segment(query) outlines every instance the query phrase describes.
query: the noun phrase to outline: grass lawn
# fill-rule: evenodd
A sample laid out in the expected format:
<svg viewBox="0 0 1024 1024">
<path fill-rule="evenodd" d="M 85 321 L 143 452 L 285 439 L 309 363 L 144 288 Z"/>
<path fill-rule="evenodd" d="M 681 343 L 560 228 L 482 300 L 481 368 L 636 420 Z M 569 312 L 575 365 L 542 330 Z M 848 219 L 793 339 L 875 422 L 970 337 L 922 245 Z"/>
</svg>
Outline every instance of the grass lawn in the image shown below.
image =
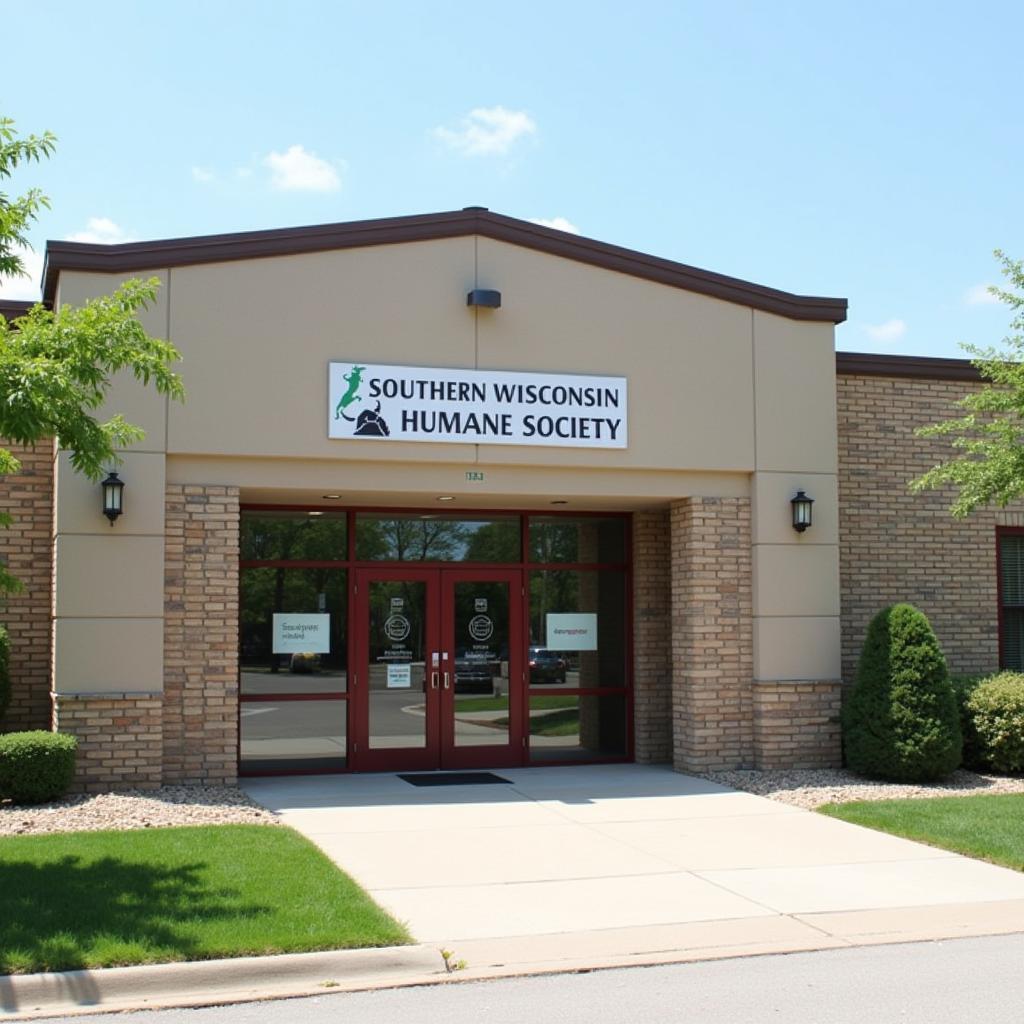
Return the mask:
<svg viewBox="0 0 1024 1024">
<path fill-rule="evenodd" d="M 290 829 L 272 826 L 228 825 L 0 838 L 0 973 L 59 970 L 408 943 L 411 937 L 312 844 Z"/>
<path fill-rule="evenodd" d="M 879 801 L 864 801 L 828 805 L 820 809 L 822 813 L 850 822 L 884 831 L 1018 870 L 1024 872 L 1024 794 L 985 795 Z"/>
<path fill-rule="evenodd" d="M 508 696 L 498 697 L 460 698 L 455 701 L 455 711 L 491 711 L 508 709 Z M 554 709 L 574 706 L 579 698 L 575 696 L 559 696 L 545 696 L 531 697 L 529 702 L 531 710 L 544 709 Z"/>
</svg>

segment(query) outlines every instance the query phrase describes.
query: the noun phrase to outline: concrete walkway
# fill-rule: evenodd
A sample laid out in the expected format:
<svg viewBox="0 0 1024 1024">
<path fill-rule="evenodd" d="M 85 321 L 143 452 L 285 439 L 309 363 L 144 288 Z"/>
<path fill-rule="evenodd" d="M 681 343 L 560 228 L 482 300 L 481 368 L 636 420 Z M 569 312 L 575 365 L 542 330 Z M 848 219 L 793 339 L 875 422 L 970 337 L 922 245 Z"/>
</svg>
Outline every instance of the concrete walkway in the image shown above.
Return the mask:
<svg viewBox="0 0 1024 1024">
<path fill-rule="evenodd" d="M 568 967 L 802 949 L 1024 930 L 1024 874 L 875 832 L 658 767 L 625 765 L 502 770 L 511 785 L 417 788 L 393 775 L 251 780 L 245 787 L 251 796 L 315 842 L 425 944 L 448 948 L 475 968 L 554 965 Z"/>
</svg>

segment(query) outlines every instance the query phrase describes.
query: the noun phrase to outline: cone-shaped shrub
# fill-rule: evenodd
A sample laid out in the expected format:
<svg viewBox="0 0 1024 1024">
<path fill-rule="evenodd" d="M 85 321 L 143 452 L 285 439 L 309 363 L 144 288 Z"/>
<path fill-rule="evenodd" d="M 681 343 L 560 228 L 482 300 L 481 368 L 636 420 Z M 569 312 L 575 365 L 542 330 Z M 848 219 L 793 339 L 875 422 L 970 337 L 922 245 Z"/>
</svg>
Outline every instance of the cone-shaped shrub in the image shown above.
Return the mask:
<svg viewBox="0 0 1024 1024">
<path fill-rule="evenodd" d="M 847 767 L 862 774 L 894 781 L 909 782 L 937 780 L 953 772 L 961 763 L 962 741 L 958 710 L 944 657 L 926 616 L 910 604 L 898 604 L 880 611 L 869 625 L 857 672 L 856 683 L 845 704 L 842 717 Z"/>
</svg>

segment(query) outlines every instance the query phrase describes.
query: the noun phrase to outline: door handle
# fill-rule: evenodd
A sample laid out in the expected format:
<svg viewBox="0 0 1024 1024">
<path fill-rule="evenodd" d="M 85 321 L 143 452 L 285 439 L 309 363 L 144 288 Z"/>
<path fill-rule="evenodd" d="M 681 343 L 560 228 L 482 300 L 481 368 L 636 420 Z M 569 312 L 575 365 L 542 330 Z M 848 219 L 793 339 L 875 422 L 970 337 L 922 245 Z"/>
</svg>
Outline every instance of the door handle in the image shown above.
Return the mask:
<svg viewBox="0 0 1024 1024">
<path fill-rule="evenodd" d="M 431 673 L 431 685 L 432 689 L 438 689 L 438 682 L 439 674 L 436 670 Z"/>
<path fill-rule="evenodd" d="M 444 678 L 444 687 L 446 690 L 449 689 L 450 683 L 450 674 L 446 670 L 443 674 Z"/>
</svg>

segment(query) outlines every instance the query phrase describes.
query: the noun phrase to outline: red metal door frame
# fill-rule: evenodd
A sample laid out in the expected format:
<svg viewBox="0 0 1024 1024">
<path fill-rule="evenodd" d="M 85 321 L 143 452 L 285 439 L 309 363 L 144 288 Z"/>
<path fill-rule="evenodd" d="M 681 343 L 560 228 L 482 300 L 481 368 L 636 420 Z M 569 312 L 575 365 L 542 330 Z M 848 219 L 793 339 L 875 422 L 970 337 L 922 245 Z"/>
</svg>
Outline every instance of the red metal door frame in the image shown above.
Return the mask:
<svg viewBox="0 0 1024 1024">
<path fill-rule="evenodd" d="M 526 763 L 525 722 L 525 685 L 523 659 L 523 575 L 520 569 L 419 568 L 410 566 L 355 569 L 352 617 L 354 669 L 350 683 L 351 738 L 350 765 L 356 771 L 416 771 L 458 768 L 519 766 Z M 415 679 L 412 693 L 422 693 L 425 718 L 425 747 L 371 749 L 369 670 L 370 665 L 369 590 L 373 582 L 417 582 L 426 585 L 425 652 L 423 679 Z M 507 583 L 509 590 L 509 640 L 508 663 L 509 695 L 509 743 L 504 746 L 455 746 L 455 585 L 461 582 Z"/>
<path fill-rule="evenodd" d="M 350 760 L 354 771 L 428 770 L 437 767 L 440 756 L 439 669 L 431 665 L 432 653 L 437 651 L 440 634 L 439 576 L 437 570 L 408 566 L 359 569 L 354 571 L 354 645 L 355 669 L 350 686 L 351 738 Z M 370 653 L 369 612 L 369 589 L 372 582 L 420 582 L 426 585 L 424 633 L 425 658 L 422 679 L 416 678 L 409 696 L 422 692 L 425 718 L 425 746 L 421 748 L 394 748 L 372 749 L 370 743 L 370 701 L 369 678 Z"/>
<path fill-rule="evenodd" d="M 440 697 L 441 745 L 441 768 L 517 767 L 525 764 L 527 753 L 523 728 L 525 715 L 525 686 L 523 656 L 523 574 L 519 569 L 470 569 L 453 568 L 441 570 L 441 587 L 442 669 L 451 686 L 442 686 Z M 455 633 L 455 586 L 461 582 L 504 583 L 509 587 L 508 696 L 508 745 L 455 746 L 455 652 L 458 645 Z"/>
</svg>

